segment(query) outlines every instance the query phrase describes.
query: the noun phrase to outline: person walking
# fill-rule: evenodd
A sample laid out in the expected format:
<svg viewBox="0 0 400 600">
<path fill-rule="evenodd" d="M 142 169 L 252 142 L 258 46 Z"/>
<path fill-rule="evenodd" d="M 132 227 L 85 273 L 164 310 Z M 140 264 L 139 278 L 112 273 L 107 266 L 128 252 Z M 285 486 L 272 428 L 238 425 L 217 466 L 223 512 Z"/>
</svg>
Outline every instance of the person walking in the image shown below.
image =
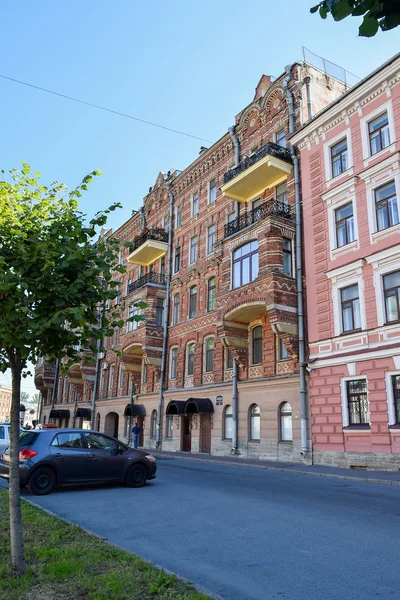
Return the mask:
<svg viewBox="0 0 400 600">
<path fill-rule="evenodd" d="M 132 428 L 133 438 L 133 447 L 136 448 L 138 447 L 138 440 L 141 429 L 137 422 L 136 422 L 134 427 Z"/>
</svg>

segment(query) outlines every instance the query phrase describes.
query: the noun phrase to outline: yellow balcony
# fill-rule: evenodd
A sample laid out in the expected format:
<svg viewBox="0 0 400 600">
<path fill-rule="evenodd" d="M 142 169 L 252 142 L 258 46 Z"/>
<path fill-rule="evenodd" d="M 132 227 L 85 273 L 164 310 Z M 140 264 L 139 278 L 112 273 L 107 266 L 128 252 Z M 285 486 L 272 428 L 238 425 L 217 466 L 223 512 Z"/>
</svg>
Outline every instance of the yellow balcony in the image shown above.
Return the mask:
<svg viewBox="0 0 400 600">
<path fill-rule="evenodd" d="M 285 180 L 292 169 L 290 154 L 288 150 L 272 142 L 268 142 L 252 155 L 246 158 L 236 167 L 228 171 L 224 176 L 224 183 L 221 189 L 223 195 L 241 202 L 247 202 L 261 195 L 265 189 L 275 186 Z"/>
<path fill-rule="evenodd" d="M 168 249 L 168 233 L 163 229 L 150 229 L 142 234 L 132 245 L 130 254 L 127 259 L 131 263 L 143 266 L 147 266 L 149 265 L 166 254 Z"/>
</svg>

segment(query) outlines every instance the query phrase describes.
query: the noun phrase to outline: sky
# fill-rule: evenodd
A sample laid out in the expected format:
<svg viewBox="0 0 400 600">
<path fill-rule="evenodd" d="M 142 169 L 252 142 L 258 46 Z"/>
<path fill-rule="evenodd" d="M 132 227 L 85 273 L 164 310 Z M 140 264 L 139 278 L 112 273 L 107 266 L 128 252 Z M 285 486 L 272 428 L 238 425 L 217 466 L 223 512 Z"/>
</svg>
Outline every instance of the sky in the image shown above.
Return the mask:
<svg viewBox="0 0 400 600">
<path fill-rule="evenodd" d="M 255 88 L 262 74 L 279 76 L 286 65 L 302 59 L 302 46 L 362 78 L 400 50 L 400 28 L 367 39 L 358 37 L 359 18 L 349 18 L 336 24 L 330 16 L 326 21 L 308 11 L 318 0 L 254 0 L 249 4 L 235 0 L 206 0 L 196 3 L 179 0 L 140 2 L 136 0 L 35 0 L 0 0 L 2 31 L 0 38 L 0 74 L 121 112 L 202 138 L 208 142 L 181 135 L 74 102 L 0 78 L 1 139 L 0 146 L 0 168 L 6 170 L 26 162 L 42 174 L 42 182 L 61 181 L 74 188 L 89 171 L 100 169 L 104 175 L 95 179 L 80 204 L 81 210 L 90 216 L 117 201 L 124 207 L 112 214 L 109 225 L 115 229 L 137 209 L 160 171 L 185 168 L 197 157 L 201 145 L 208 146 L 226 132 L 238 113 L 252 100 Z M 35 389 L 31 378 L 23 381 L 23 390 L 33 394 Z M 0 384 L 10 384 L 10 375 L 0 375 Z"/>
</svg>

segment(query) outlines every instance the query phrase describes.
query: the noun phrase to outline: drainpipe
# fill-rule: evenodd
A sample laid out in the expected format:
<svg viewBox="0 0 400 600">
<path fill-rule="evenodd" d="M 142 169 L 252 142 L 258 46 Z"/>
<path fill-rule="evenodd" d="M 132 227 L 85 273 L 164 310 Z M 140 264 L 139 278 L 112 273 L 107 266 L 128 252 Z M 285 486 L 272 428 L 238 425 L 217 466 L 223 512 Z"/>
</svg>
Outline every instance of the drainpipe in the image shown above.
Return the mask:
<svg viewBox="0 0 400 600">
<path fill-rule="evenodd" d="M 236 360 L 234 358 L 233 363 L 232 388 L 232 423 L 233 427 L 232 434 L 232 447 L 231 451 L 232 455 L 236 455 L 238 452 L 238 387 L 237 383 L 238 375 L 238 369 Z"/>
<path fill-rule="evenodd" d="M 311 78 L 308 76 L 303 79 L 306 86 L 307 102 L 308 116 L 308 120 L 312 120 L 312 112 L 311 99 L 310 84 Z"/>
<path fill-rule="evenodd" d="M 53 411 L 54 407 L 57 391 L 57 387 L 59 374 L 59 360 L 57 357 L 55 365 L 55 369 L 54 384 L 52 392 L 51 409 Z"/>
<path fill-rule="evenodd" d="M 170 292 L 172 269 L 172 253 L 173 231 L 174 205 L 174 196 L 171 187 L 171 182 L 167 182 L 167 188 L 170 202 L 169 207 L 169 227 L 168 236 L 167 275 L 166 298 L 166 302 L 164 316 L 163 341 L 161 362 L 160 383 L 159 399 L 157 417 L 157 427 L 156 448 L 161 450 L 162 444 L 162 432 L 164 397 L 164 387 L 166 371 L 167 355 L 169 322 Z"/>
<path fill-rule="evenodd" d="M 96 360 L 95 377 L 94 382 L 92 399 L 91 408 L 91 429 L 94 430 L 95 426 L 95 418 L 96 402 L 98 391 L 98 384 L 100 365 L 100 359 L 99 357 L 101 344 L 102 340 L 98 338 L 97 343 L 97 353 Z M 75 411 L 76 413 L 76 408 Z M 75 415 L 74 418 L 75 420 Z"/>
<path fill-rule="evenodd" d="M 238 137 L 234 134 L 235 126 L 232 126 L 228 128 L 228 131 L 234 143 L 235 147 L 235 163 L 234 167 L 238 167 L 240 160 L 240 143 Z"/>
<path fill-rule="evenodd" d="M 290 152 L 294 167 L 295 199 L 296 237 L 296 272 L 297 294 L 298 326 L 299 357 L 300 373 L 300 400 L 301 422 L 301 452 L 303 457 L 306 457 L 308 452 L 307 433 L 307 400 L 306 396 L 305 357 L 304 322 L 303 299 L 303 279 L 302 256 L 302 235 L 301 214 L 300 191 L 299 162 L 295 152 L 295 148 L 291 144 Z"/>
<path fill-rule="evenodd" d="M 291 78 L 291 66 L 286 66 L 285 69 L 287 75 L 284 80 L 283 85 L 286 94 L 288 99 L 289 105 L 289 133 L 292 134 L 294 133 L 294 104 L 293 95 L 288 88 L 288 84 Z"/>
</svg>

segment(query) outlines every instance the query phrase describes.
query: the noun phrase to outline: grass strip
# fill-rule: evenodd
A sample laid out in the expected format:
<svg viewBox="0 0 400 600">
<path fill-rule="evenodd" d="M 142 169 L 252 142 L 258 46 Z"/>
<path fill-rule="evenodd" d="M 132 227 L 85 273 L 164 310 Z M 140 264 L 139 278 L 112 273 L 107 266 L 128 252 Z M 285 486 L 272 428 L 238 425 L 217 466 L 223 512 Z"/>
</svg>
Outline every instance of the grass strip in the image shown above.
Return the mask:
<svg viewBox="0 0 400 600">
<path fill-rule="evenodd" d="M 116 548 L 75 526 L 54 517 L 22 500 L 22 511 L 27 569 L 22 577 L 11 576 L 9 528 L 8 492 L 0 490 L 0 600 L 170 600 L 206 600 L 208 597 L 196 591 L 187 583 L 156 568 L 138 557 Z"/>
</svg>

